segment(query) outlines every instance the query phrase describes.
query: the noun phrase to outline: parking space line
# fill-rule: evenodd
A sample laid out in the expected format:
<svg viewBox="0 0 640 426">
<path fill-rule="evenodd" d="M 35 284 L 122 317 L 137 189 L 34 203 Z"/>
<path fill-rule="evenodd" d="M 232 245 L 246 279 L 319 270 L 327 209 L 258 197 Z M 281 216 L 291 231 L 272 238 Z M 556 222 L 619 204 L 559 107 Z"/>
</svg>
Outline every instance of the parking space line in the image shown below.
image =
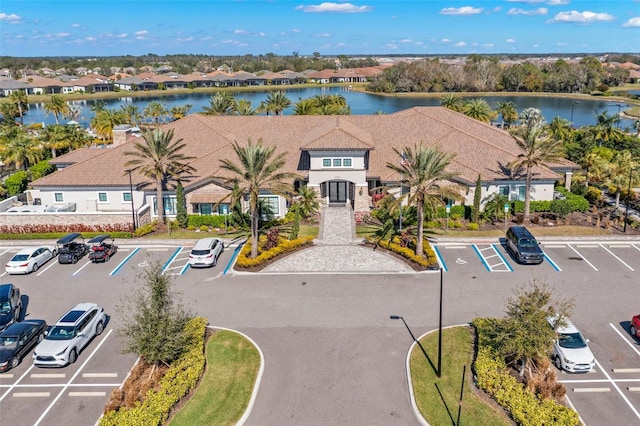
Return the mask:
<svg viewBox="0 0 640 426">
<path fill-rule="evenodd" d="M 68 396 L 72 397 L 77 396 L 89 396 L 102 397 L 106 396 L 106 392 L 92 392 L 86 391 L 88 392 L 69 392 Z"/>
<path fill-rule="evenodd" d="M 14 375 L 13 373 L 6 373 L 1 375 L 0 374 L 0 379 L 6 378 L 7 379 L 11 379 L 15 376 Z"/>
<path fill-rule="evenodd" d="M 476 252 L 477 255 L 479 256 L 482 263 L 485 267 L 487 271 L 491 272 L 490 266 L 489 266 L 485 260 L 485 259 L 481 252 L 475 244 L 472 245 L 472 246 Z"/>
<path fill-rule="evenodd" d="M 118 373 L 83 373 L 82 376 L 84 378 L 114 378 L 118 377 Z"/>
<path fill-rule="evenodd" d="M 614 373 L 640 373 L 640 368 L 613 368 L 612 371 Z"/>
<path fill-rule="evenodd" d="M 5 254 L 11 250 L 12 249 L 8 249 L 4 250 L 4 251 L 0 253 L 0 257 L 1 256 Z"/>
<path fill-rule="evenodd" d="M 89 355 L 85 361 L 67 383 L 68 386 L 79 375 L 81 371 L 88 363 L 107 340 L 112 333 L 114 329 L 110 329 L 109 331 L 103 339 L 94 349 Z M 51 409 L 57 402 L 66 390 L 67 386 L 65 386 L 58 394 L 37 420 L 34 424 L 34 426 L 39 425 Z"/>
<path fill-rule="evenodd" d="M 184 275 L 187 270 L 188 270 L 190 266 L 188 262 L 187 262 L 182 269 L 179 274 L 180 275 Z"/>
<path fill-rule="evenodd" d="M 612 390 L 608 387 L 603 387 L 605 388 L 573 388 L 572 391 L 576 393 L 598 392 L 609 392 Z"/>
<path fill-rule="evenodd" d="M 50 392 L 15 392 L 12 397 L 48 397 L 50 396 Z"/>
<path fill-rule="evenodd" d="M 626 263 L 620 258 L 612 252 L 602 244 L 600 244 L 601 247 L 610 254 L 614 257 L 629 269 L 632 271 L 634 271 L 634 269 Z"/>
<path fill-rule="evenodd" d="M 164 274 L 168 268 L 170 264 L 171 264 L 181 251 L 182 251 L 183 247 L 179 247 L 167 261 L 164 265 L 161 271 L 161 274 Z"/>
<path fill-rule="evenodd" d="M 0 385 L 0 388 L 7 388 L 12 387 L 25 389 L 30 388 L 63 388 L 61 387 L 70 388 L 105 387 L 113 388 L 121 386 L 121 383 L 74 383 L 69 384 L 67 383 L 39 383 L 37 384 L 28 384 L 6 385 Z"/>
<path fill-rule="evenodd" d="M 0 402 L 2 401 L 23 378 L 29 374 L 29 372 L 36 367 L 32 364 L 13 384 L 9 385 L 8 390 L 1 396 L 0 397 Z"/>
<path fill-rule="evenodd" d="M 631 246 L 640 251 L 640 246 L 639 248 L 636 244 L 632 243 Z"/>
<path fill-rule="evenodd" d="M 31 378 L 63 378 L 67 377 L 65 373 L 35 373 L 30 375 Z"/>
<path fill-rule="evenodd" d="M 147 251 L 166 251 L 164 252 L 168 251 L 168 248 L 148 248 Z"/>
<path fill-rule="evenodd" d="M 543 256 L 552 267 L 553 268 L 558 272 L 562 271 L 560 267 L 548 256 L 546 252 L 543 251 Z"/>
<path fill-rule="evenodd" d="M 39 276 L 43 274 L 48 270 L 53 267 L 57 262 L 58 264 L 57 259 L 56 261 L 54 257 L 50 262 L 50 263 L 47 267 L 42 269 L 38 272 L 36 276 Z"/>
<path fill-rule="evenodd" d="M 140 250 L 140 247 L 136 247 L 133 251 L 114 268 L 109 275 L 110 276 L 114 275 L 116 273 Z"/>
<path fill-rule="evenodd" d="M 545 243 L 542 245 L 546 248 L 565 248 L 568 246 L 565 244 L 551 244 Z"/>
<path fill-rule="evenodd" d="M 618 335 L 635 351 L 638 356 L 640 356 L 640 352 L 632 343 L 628 341 L 627 337 L 620 332 L 612 323 L 609 323 L 609 324 Z"/>
<path fill-rule="evenodd" d="M 86 267 L 93 262 L 89 261 L 82 266 L 71 275 L 74 276 L 76 275 Z"/>
<path fill-rule="evenodd" d="M 598 269 L 592 264 L 580 253 L 571 245 L 568 245 L 569 249 L 570 248 L 581 258 L 590 266 L 596 271 L 598 271 Z M 582 247 L 581 245 L 580 247 Z"/>
<path fill-rule="evenodd" d="M 638 392 L 640 391 L 640 387 L 627 387 L 627 390 L 630 392 Z"/>
<path fill-rule="evenodd" d="M 627 404 L 639 420 L 640 418 L 640 414 L 626 396 L 615 382 L 608 373 L 604 370 L 596 358 L 595 362 L 598 367 L 602 372 L 605 376 L 605 377 L 611 381 L 611 385 L 616 389 L 619 394 Z"/>
<path fill-rule="evenodd" d="M 440 252 L 437 246 L 433 246 L 434 252 L 436 255 L 437 262 L 444 271 L 444 272 L 448 272 L 448 270 Z"/>
</svg>

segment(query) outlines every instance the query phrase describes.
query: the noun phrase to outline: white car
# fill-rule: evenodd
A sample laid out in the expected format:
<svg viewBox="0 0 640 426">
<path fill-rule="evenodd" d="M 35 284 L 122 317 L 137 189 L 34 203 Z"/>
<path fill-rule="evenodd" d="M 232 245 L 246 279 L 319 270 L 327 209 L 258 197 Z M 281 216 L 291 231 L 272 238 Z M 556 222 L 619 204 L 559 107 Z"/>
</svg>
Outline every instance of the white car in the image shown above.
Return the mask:
<svg viewBox="0 0 640 426">
<path fill-rule="evenodd" d="M 33 356 L 34 365 L 40 367 L 63 367 L 76 361 L 78 355 L 87 344 L 96 336 L 100 335 L 103 331 L 108 318 L 103 309 L 94 303 L 80 303 L 68 312 L 46 333 L 46 337 L 36 346 Z"/>
<path fill-rule="evenodd" d="M 558 369 L 573 373 L 578 372 L 590 372 L 595 367 L 595 358 L 588 345 L 588 341 L 571 321 L 564 319 L 565 325 L 556 327 L 557 338 L 554 344 L 552 358 L 555 365 Z M 557 322 L 555 318 L 548 318 L 552 328 Z"/>
<path fill-rule="evenodd" d="M 55 247 L 41 246 L 33 247 L 24 248 L 14 255 L 6 265 L 6 272 L 9 274 L 26 274 L 37 271 L 39 267 L 43 265 L 51 259 L 57 256 L 57 250 Z"/>
<path fill-rule="evenodd" d="M 217 265 L 217 261 L 224 248 L 224 243 L 219 239 L 211 237 L 209 238 L 205 238 L 198 240 L 189 255 L 189 263 L 190 267 L 213 267 Z"/>
</svg>

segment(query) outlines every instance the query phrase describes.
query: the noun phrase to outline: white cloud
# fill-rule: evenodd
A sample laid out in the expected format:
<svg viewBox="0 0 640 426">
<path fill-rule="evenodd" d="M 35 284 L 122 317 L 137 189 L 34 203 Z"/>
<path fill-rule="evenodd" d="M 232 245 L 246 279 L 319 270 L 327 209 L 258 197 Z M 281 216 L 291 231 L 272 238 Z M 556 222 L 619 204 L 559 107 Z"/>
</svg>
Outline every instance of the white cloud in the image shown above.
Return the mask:
<svg viewBox="0 0 640 426">
<path fill-rule="evenodd" d="M 554 6 L 559 5 L 565 5 L 569 4 L 569 1 L 567 0 L 548 0 L 546 4 Z"/>
<path fill-rule="evenodd" d="M 515 43 L 516 41 L 515 39 L 509 38 L 507 40 L 506 38 L 506 43 Z"/>
<path fill-rule="evenodd" d="M 466 43 L 462 41 L 458 42 L 453 45 L 456 47 L 462 47 L 466 46 Z"/>
<path fill-rule="evenodd" d="M 247 34 L 248 32 L 246 30 L 240 29 L 235 29 L 233 32 L 233 34 Z"/>
<path fill-rule="evenodd" d="M 486 43 L 482 45 L 484 46 L 482 47 L 490 48 L 494 47 L 494 44 L 492 43 Z"/>
<path fill-rule="evenodd" d="M 74 28 L 79 28 L 80 26 L 80 24 L 72 24 L 71 27 Z"/>
<path fill-rule="evenodd" d="M 556 15 L 551 21 L 552 22 L 567 23 L 565 22 L 586 23 L 609 21 L 613 20 L 615 18 L 613 16 L 606 13 L 598 13 L 589 11 L 579 12 L 574 10 L 567 12 L 561 12 Z"/>
<path fill-rule="evenodd" d="M 126 38 L 128 34 L 126 33 L 121 33 L 115 36 L 118 38 Z"/>
<path fill-rule="evenodd" d="M 566 46 L 569 44 L 565 42 L 558 42 L 557 45 L 560 46 Z"/>
<path fill-rule="evenodd" d="M 323 13 L 327 12 L 334 13 L 358 13 L 367 12 L 373 10 L 372 6 L 356 6 L 350 3 L 342 3 L 325 2 L 315 5 L 300 5 L 295 7 L 295 10 L 301 10 L 308 13 Z"/>
<path fill-rule="evenodd" d="M 635 17 L 630 19 L 622 25 L 624 26 L 622 27 L 629 27 L 633 28 L 640 27 L 640 17 Z"/>
<path fill-rule="evenodd" d="M 522 3 L 531 4 L 535 4 L 542 3 L 546 0 L 507 0 L 507 2 Z"/>
<path fill-rule="evenodd" d="M 331 34 L 329 33 L 315 33 L 314 36 L 317 37 L 323 37 L 321 38 L 331 37 Z"/>
<path fill-rule="evenodd" d="M 388 43 L 384 46 L 389 49 L 395 49 L 393 50 L 397 49 L 397 45 L 396 45 L 392 43 Z"/>
<path fill-rule="evenodd" d="M 192 37 L 188 37 L 184 38 L 177 38 L 177 41 L 180 42 L 187 42 L 192 41 L 195 39 Z"/>
<path fill-rule="evenodd" d="M 201 37 L 200 40 L 202 41 L 206 41 L 211 40 L 214 38 L 210 36 L 205 36 L 207 37 Z"/>
<path fill-rule="evenodd" d="M 509 15 L 526 15 L 530 16 L 539 15 L 547 15 L 548 13 L 548 9 L 546 8 L 540 8 L 532 10 L 526 10 L 522 9 L 512 8 L 506 13 Z"/>
<path fill-rule="evenodd" d="M 408 38 L 400 40 L 401 43 L 411 43 L 414 41 L 411 39 Z"/>
<path fill-rule="evenodd" d="M 267 34 L 263 32 L 259 32 L 258 34 L 257 32 L 257 36 L 261 37 L 265 37 L 266 35 Z"/>
<path fill-rule="evenodd" d="M 148 33 L 148 31 L 146 30 L 142 30 L 138 31 L 134 33 L 135 35 L 140 37 L 141 36 L 147 35 Z"/>
<path fill-rule="evenodd" d="M 14 24 L 20 23 L 22 18 L 16 14 L 12 14 L 0 13 L 0 21 L 2 21 Z"/>
<path fill-rule="evenodd" d="M 444 43 L 448 43 L 452 40 L 445 38 L 444 38 L 440 40 L 442 41 L 440 42 Z"/>
<path fill-rule="evenodd" d="M 483 8 L 476 8 L 469 6 L 466 6 L 458 8 L 444 8 L 438 13 L 446 15 L 470 15 L 482 13 Z"/>
<path fill-rule="evenodd" d="M 97 38 L 93 36 L 92 36 L 85 37 L 85 40 L 88 41 L 96 41 L 97 39 Z"/>
</svg>

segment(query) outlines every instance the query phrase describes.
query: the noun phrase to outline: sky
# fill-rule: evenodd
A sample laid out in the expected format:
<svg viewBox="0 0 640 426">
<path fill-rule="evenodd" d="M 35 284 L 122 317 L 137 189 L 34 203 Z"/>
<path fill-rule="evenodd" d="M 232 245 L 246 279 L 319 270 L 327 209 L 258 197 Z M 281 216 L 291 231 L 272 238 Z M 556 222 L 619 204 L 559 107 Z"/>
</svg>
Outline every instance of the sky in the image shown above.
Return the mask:
<svg viewBox="0 0 640 426">
<path fill-rule="evenodd" d="M 21 0 L 3 0 L 0 4 L 0 55 L 24 57 L 43 56 L 99 56 L 159 54 L 254 55 L 268 54 L 309 56 L 317 53 L 324 55 L 369 55 L 516 54 L 603 53 L 607 52 L 640 53 L 640 0 L 510 0 L 492 1 L 470 0 L 397 0 L 302 1 L 278 0 L 128 0 L 39 1 Z"/>
</svg>

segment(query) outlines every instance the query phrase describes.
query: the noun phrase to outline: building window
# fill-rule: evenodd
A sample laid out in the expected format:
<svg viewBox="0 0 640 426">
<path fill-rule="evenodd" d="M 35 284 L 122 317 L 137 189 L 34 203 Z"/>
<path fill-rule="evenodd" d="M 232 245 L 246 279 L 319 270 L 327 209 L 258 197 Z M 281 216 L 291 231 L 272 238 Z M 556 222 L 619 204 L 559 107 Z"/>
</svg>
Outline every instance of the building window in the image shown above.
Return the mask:
<svg viewBox="0 0 640 426">
<path fill-rule="evenodd" d="M 123 202 L 132 202 L 132 196 L 131 192 L 123 192 L 122 194 L 122 198 Z"/>
<path fill-rule="evenodd" d="M 342 165 L 342 160 L 340 159 L 333 159 L 333 167 L 341 167 Z"/>
<path fill-rule="evenodd" d="M 261 208 L 264 210 L 268 210 L 269 213 L 275 216 L 279 215 L 279 196 L 260 196 L 259 199 L 261 203 Z M 262 216 L 268 216 L 267 214 Z"/>
<path fill-rule="evenodd" d="M 351 167 L 352 165 L 352 159 L 350 158 L 346 158 L 342 160 L 342 163 L 344 167 Z"/>
<path fill-rule="evenodd" d="M 200 214 L 203 215 L 212 215 L 212 204 L 208 203 L 202 203 L 204 204 L 199 204 L 200 208 Z"/>
<path fill-rule="evenodd" d="M 509 199 L 510 199 L 510 187 L 508 186 L 499 186 L 499 195 L 508 197 L 506 198 Z"/>
<path fill-rule="evenodd" d="M 517 201 L 524 201 L 525 199 L 526 190 L 526 186 L 516 186 L 517 196 Z"/>
<path fill-rule="evenodd" d="M 323 167 L 331 167 L 331 159 L 326 158 L 324 159 L 323 160 Z"/>
<path fill-rule="evenodd" d="M 164 214 L 169 216 L 176 215 L 176 200 L 175 196 L 163 196 L 163 200 Z M 157 197 L 153 196 L 153 207 L 154 213 L 157 217 L 158 210 L 157 209 Z"/>
<path fill-rule="evenodd" d="M 222 203 L 218 205 L 218 214 L 221 215 L 229 214 L 230 209 L 228 203 Z"/>
<path fill-rule="evenodd" d="M 64 197 L 62 192 L 57 192 L 55 193 L 54 194 L 54 198 L 55 202 L 64 202 Z"/>
<path fill-rule="evenodd" d="M 107 203 L 108 201 L 107 193 L 105 192 L 98 192 L 98 202 L 101 203 Z"/>
</svg>

